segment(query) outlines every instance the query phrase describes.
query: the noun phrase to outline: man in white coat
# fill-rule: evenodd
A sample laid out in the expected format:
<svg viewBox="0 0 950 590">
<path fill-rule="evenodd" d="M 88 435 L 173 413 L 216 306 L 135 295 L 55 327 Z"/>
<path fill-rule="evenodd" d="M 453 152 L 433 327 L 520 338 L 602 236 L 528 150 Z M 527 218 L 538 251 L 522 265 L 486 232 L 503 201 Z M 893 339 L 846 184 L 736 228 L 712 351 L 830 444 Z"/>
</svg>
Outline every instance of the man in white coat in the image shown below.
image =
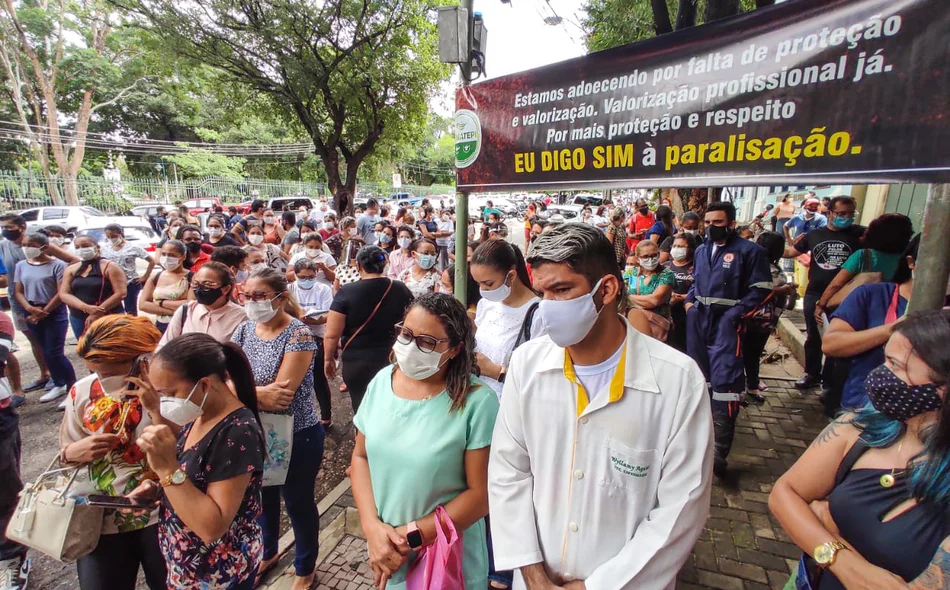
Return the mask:
<svg viewBox="0 0 950 590">
<path fill-rule="evenodd" d="M 516 350 L 507 373 L 492 442 L 489 475 L 491 529 L 496 570 L 516 569 L 514 590 L 634 590 L 669 590 L 704 526 L 709 508 L 713 446 L 710 404 L 702 371 L 689 357 L 633 329 L 616 310 L 626 291 L 611 246 L 602 232 L 586 224 L 569 223 L 542 234 L 528 252 L 535 288 L 544 296 L 539 308 L 548 335 L 529 341 Z"/>
</svg>

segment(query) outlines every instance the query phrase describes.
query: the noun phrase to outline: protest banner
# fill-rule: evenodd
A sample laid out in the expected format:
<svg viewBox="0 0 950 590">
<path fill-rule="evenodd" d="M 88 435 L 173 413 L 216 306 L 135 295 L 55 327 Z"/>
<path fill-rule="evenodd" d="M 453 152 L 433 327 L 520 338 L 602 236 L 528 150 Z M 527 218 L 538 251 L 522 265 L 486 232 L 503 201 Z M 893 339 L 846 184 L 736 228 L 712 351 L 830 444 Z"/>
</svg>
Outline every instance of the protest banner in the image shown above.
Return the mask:
<svg viewBox="0 0 950 590">
<path fill-rule="evenodd" d="M 946 37 L 950 22 L 947 0 L 796 0 L 633 44 L 462 88 L 457 92 L 455 126 L 458 189 L 583 188 L 797 184 L 806 185 L 907 182 L 944 182 L 950 180 L 950 63 Z"/>
</svg>

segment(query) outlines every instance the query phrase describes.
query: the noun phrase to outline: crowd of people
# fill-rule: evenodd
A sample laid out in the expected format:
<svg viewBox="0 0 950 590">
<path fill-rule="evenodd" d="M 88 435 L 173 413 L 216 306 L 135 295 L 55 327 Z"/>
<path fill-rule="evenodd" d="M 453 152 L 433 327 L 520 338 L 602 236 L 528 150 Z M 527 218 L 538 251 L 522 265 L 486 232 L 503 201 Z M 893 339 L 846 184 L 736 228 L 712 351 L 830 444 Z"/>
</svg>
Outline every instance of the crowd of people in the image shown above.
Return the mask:
<svg viewBox="0 0 950 590">
<path fill-rule="evenodd" d="M 771 505 L 791 538 L 808 554 L 795 578 L 822 588 L 853 587 L 888 571 L 891 583 L 942 570 L 934 555 L 945 550 L 946 455 L 946 384 L 950 368 L 940 343 L 950 337 L 948 312 L 906 315 L 920 239 L 902 214 L 881 215 L 866 229 L 855 224 L 855 200 L 837 196 L 824 206 L 808 197 L 799 216 L 788 198 L 750 227 L 739 227 L 732 203 L 713 203 L 700 215 L 637 201 L 586 208 L 574 223 L 540 216 L 541 204 L 527 207 L 524 249 L 510 242 L 501 211 L 486 206 L 479 241 L 470 223 L 468 252 L 455 252 L 455 213 L 435 202 L 393 211 L 371 199 L 353 216 L 339 216 L 325 203 L 277 213 L 256 199 L 247 215 L 211 210 L 203 231 L 187 210 L 168 210 L 150 221 L 164 237 L 153 255 L 126 241 L 122 226 L 109 225 L 102 244 L 81 236 L 69 247 L 53 229 L 29 232 L 21 216 L 3 216 L 0 256 L 11 292 L 11 316 L 0 313 L 0 365 L 11 386 L 0 395 L 0 526 L 10 521 L 21 487 L 16 407 L 25 403 L 24 392 L 46 389 L 39 402 L 61 402 L 59 467 L 82 472 L 91 493 L 132 498 L 134 510 L 106 510 L 98 545 L 76 562 L 81 589 L 133 589 L 140 569 L 149 588 L 253 588 L 277 562 L 282 500 L 295 537 L 294 590 L 310 588 L 315 578 L 320 523 L 314 495 L 327 429 L 332 423 L 331 382 L 349 394 L 357 434 L 349 472 L 376 586 L 401 589 L 418 553 L 435 541 L 446 515 L 460 532 L 464 585 L 471 588 L 670 588 L 706 522 L 713 475 L 724 476 L 740 407 L 766 399 L 759 364 L 782 312 L 794 306 L 798 288 L 781 261 L 797 258 L 809 268 L 803 303 L 808 330 L 806 374 L 798 387 L 824 386 L 821 399 L 830 415 L 846 410 L 775 486 Z M 31 567 L 24 546 L 8 540 L 0 548 L 0 588 L 23 590 Z M 41 373 L 38 382 L 22 385 L 13 345 L 15 330 L 26 334 Z M 898 518 L 914 542 L 884 560 L 883 537 L 866 532 Z M 456 255 L 469 262 L 467 300 L 454 299 Z M 64 350 L 69 328 L 88 375 L 79 379 Z"/>
</svg>

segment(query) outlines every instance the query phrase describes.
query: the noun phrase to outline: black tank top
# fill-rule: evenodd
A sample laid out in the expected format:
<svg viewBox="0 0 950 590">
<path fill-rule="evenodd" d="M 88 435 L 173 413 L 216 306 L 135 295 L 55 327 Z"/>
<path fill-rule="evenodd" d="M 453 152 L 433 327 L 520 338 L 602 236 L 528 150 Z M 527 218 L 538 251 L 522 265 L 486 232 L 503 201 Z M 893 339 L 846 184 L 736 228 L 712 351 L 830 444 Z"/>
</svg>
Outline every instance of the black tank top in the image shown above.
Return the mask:
<svg viewBox="0 0 950 590">
<path fill-rule="evenodd" d="M 895 473 L 896 484 L 888 489 L 880 485 L 881 475 L 891 473 L 892 469 L 852 468 L 869 447 L 859 440 L 850 450 L 839 467 L 837 485 L 828 497 L 830 512 L 842 536 L 870 563 L 896 574 L 909 582 L 919 576 L 928 566 L 943 540 L 950 535 L 950 518 L 945 510 L 930 502 L 919 503 L 888 522 L 881 521 L 893 508 L 912 497 L 906 473 Z M 823 571 L 818 590 L 837 590 L 845 588 L 830 571 Z"/>
<path fill-rule="evenodd" d="M 84 303 L 91 305 L 98 305 L 113 295 L 114 291 L 111 283 L 102 271 L 102 258 L 93 261 L 83 262 L 73 277 L 71 284 L 71 293 Z M 69 308 L 70 314 L 84 320 L 88 315 L 80 310 Z M 109 313 L 121 313 L 122 309 L 117 307 L 118 311 L 110 309 Z M 86 268 L 90 269 L 87 276 L 80 275 Z M 106 266 L 112 263 L 107 261 Z"/>
</svg>

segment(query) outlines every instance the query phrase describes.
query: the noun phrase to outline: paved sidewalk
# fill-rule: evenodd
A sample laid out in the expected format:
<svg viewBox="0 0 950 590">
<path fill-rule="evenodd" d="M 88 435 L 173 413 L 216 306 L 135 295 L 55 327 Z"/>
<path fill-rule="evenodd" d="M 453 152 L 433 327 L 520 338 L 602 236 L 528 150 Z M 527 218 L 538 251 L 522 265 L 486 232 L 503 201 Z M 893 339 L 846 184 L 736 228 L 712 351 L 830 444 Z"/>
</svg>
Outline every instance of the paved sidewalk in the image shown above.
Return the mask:
<svg viewBox="0 0 950 590">
<path fill-rule="evenodd" d="M 712 495 L 710 517 L 690 559 L 680 573 L 677 590 L 715 589 L 736 590 L 782 589 L 801 552 L 790 540 L 768 511 L 767 500 L 773 484 L 795 461 L 828 422 L 817 399 L 817 392 L 801 392 L 795 389 L 792 381 L 767 379 L 766 404 L 741 409 L 735 441 L 729 457 L 729 473 L 724 481 L 716 480 Z"/>
</svg>

